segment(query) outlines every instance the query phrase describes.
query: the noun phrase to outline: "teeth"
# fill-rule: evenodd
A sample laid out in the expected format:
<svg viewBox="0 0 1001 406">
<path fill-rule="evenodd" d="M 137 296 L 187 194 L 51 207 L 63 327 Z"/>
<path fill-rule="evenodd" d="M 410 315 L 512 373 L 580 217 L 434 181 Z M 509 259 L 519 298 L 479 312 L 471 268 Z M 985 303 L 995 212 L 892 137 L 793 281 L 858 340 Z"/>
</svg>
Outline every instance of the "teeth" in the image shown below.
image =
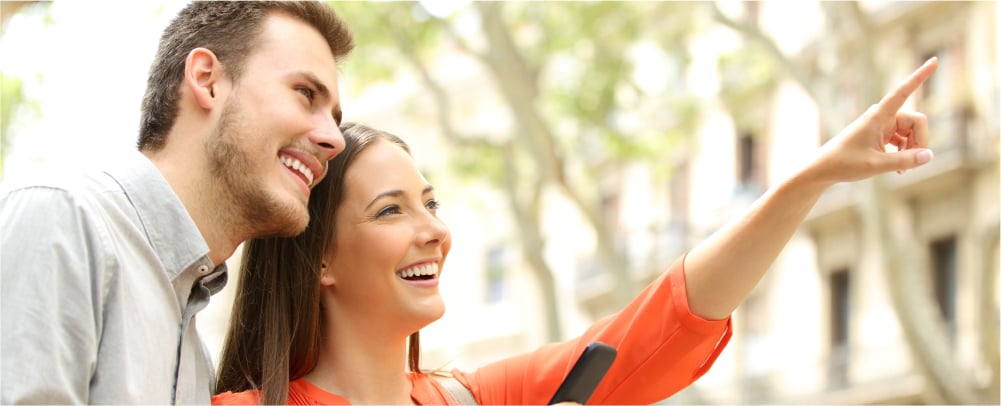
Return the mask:
<svg viewBox="0 0 1001 406">
<path fill-rule="evenodd" d="M 314 176 L 310 169 L 300 161 L 298 159 L 288 156 L 280 156 L 280 161 L 286 166 L 303 174 L 307 179 L 309 185 L 312 185 Z"/>
<path fill-rule="evenodd" d="M 408 278 L 418 276 L 432 276 L 437 274 L 438 270 L 437 266 L 434 264 L 426 264 L 398 272 L 396 273 L 402 278 Z"/>
</svg>

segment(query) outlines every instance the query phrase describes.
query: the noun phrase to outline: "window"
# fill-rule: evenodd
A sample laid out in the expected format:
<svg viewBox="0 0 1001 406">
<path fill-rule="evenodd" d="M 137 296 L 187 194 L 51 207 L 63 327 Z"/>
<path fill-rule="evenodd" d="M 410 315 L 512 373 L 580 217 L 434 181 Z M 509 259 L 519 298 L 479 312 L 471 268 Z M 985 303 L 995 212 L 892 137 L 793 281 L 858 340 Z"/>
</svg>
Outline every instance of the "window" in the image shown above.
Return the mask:
<svg viewBox="0 0 1001 406">
<path fill-rule="evenodd" d="M 923 101 L 940 97 L 948 93 L 948 89 L 944 87 L 948 85 L 947 80 L 940 75 L 932 75 L 923 83 L 918 92 L 920 99 Z M 939 67 L 937 70 L 940 74 L 943 71 L 942 66 L 945 62 L 943 56 L 947 54 L 947 50 L 943 48 L 936 48 L 924 53 L 915 64 L 916 67 L 929 59 L 937 56 L 939 59 Z"/>
<path fill-rule="evenodd" d="M 937 151 L 962 150 L 969 144 L 967 127 L 973 116 L 973 111 L 968 102 L 964 102 L 955 89 L 964 87 L 957 72 L 968 70 L 963 66 L 964 54 L 963 41 L 951 40 L 921 55 L 918 64 L 922 63 L 933 56 L 937 56 L 940 60 L 936 73 L 927 79 L 918 90 L 917 107 L 927 115 L 930 133 L 943 135 L 933 140 L 929 140 L 930 146 Z"/>
<path fill-rule="evenodd" d="M 670 214 L 672 221 L 686 221 L 688 217 L 690 193 L 690 164 L 686 161 L 678 164 L 670 178 L 669 184 Z"/>
<path fill-rule="evenodd" d="M 829 365 L 829 387 L 834 388 L 842 388 L 848 384 L 848 365 L 850 342 L 851 298 L 850 272 L 846 269 L 841 269 L 832 273 L 829 278 L 830 300 L 830 344 L 831 342 Z"/>
<path fill-rule="evenodd" d="M 614 228 L 619 224 L 619 213 L 621 202 L 621 197 L 619 189 L 607 188 L 600 195 L 600 207 L 605 221 Z"/>
<path fill-rule="evenodd" d="M 508 257 L 508 250 L 503 246 L 498 246 L 489 250 L 487 256 L 486 279 L 486 287 L 485 298 L 487 303 L 496 303 L 502 301 L 505 295 L 505 281 L 506 271 L 510 265 Z"/>
<path fill-rule="evenodd" d="M 955 236 L 950 236 L 932 242 L 930 246 L 932 262 L 932 290 L 941 315 L 946 324 L 949 337 L 954 339 L 956 330 L 956 276 L 957 246 Z"/>
<path fill-rule="evenodd" d="M 738 135 L 736 175 L 737 176 L 738 190 L 741 192 L 749 192 L 756 193 L 763 184 L 761 177 L 759 154 L 756 137 L 752 133 L 744 132 Z"/>
</svg>

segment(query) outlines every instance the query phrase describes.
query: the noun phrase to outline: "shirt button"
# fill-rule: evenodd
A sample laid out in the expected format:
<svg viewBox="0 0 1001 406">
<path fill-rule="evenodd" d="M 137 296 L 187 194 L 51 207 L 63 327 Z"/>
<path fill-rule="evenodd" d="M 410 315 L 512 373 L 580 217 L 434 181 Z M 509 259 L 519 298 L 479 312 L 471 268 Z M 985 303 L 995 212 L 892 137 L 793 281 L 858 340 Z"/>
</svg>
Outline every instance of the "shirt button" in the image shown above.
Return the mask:
<svg viewBox="0 0 1001 406">
<path fill-rule="evenodd" d="M 198 271 L 199 273 L 204 274 L 209 272 L 209 267 L 205 265 L 201 265 L 200 267 L 199 265 Z"/>
</svg>

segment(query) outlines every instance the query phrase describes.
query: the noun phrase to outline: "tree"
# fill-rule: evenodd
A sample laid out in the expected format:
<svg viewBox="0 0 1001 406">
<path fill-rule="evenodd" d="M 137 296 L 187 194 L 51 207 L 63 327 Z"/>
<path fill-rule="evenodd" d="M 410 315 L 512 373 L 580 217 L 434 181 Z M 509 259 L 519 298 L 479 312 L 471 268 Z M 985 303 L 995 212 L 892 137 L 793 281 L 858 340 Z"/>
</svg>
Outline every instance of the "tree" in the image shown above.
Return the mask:
<svg viewBox="0 0 1001 406">
<path fill-rule="evenodd" d="M 0 179 L 3 179 L 5 158 L 9 153 L 10 136 L 9 128 L 15 113 L 26 103 L 22 88 L 22 81 L 18 78 L 0 72 Z M 5 33 L 9 19 L 16 14 L 30 8 L 40 2 L 34 1 L 2 1 L 0 5 L 0 37 Z M 42 3 L 47 7 L 48 3 Z"/>
<path fill-rule="evenodd" d="M 859 212 L 866 242 L 884 253 L 882 267 L 890 290 L 889 295 L 916 363 L 928 383 L 926 395 L 930 403 L 958 404 L 998 403 L 997 389 L 979 388 L 959 366 L 952 355 L 944 320 L 936 308 L 926 280 L 916 271 L 922 268 L 916 256 L 907 253 L 908 237 L 899 230 L 908 230 L 911 225 L 890 215 L 893 196 L 888 190 L 884 175 L 861 183 L 864 196 L 860 203 Z M 819 36 L 815 49 L 839 61 L 836 72 L 823 70 L 808 57 L 784 54 L 775 42 L 758 28 L 752 19 L 727 17 L 715 3 L 709 3 L 716 20 L 740 33 L 760 50 L 757 55 L 766 55 L 789 77 L 799 84 L 824 113 L 821 117 L 823 133 L 832 137 L 848 120 L 846 114 L 854 114 L 838 108 L 835 89 L 848 77 L 856 80 L 855 87 L 862 90 L 858 97 L 866 103 L 876 103 L 888 88 L 885 81 L 886 74 L 876 62 L 875 29 L 872 20 L 856 1 L 848 2 L 820 2 L 827 20 L 826 33 Z M 985 351 L 985 355 L 993 353 L 996 359 L 997 325 L 991 321 L 982 325 L 985 345 L 996 347 L 993 351 Z M 979 293 L 987 299 L 978 301 L 983 315 L 992 313 L 989 288 Z M 983 285 L 994 287 L 993 272 L 983 272 Z M 998 364 L 996 360 L 991 363 L 993 382 L 998 378 Z M 841 54 L 845 50 L 851 50 L 851 57 Z"/>
</svg>

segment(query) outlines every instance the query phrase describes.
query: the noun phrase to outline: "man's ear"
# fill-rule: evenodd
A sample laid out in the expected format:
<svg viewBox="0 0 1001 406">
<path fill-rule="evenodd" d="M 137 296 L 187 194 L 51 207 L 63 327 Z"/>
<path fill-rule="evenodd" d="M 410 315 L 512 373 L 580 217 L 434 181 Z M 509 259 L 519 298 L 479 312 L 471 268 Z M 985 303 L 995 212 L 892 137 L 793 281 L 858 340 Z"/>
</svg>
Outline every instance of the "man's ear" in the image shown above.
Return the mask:
<svg viewBox="0 0 1001 406">
<path fill-rule="evenodd" d="M 219 100 L 216 96 L 220 82 L 224 75 L 222 65 L 215 55 L 211 50 L 199 47 L 190 51 L 185 61 L 184 80 L 185 86 L 190 90 L 199 106 L 204 109 L 211 109 Z"/>
</svg>

